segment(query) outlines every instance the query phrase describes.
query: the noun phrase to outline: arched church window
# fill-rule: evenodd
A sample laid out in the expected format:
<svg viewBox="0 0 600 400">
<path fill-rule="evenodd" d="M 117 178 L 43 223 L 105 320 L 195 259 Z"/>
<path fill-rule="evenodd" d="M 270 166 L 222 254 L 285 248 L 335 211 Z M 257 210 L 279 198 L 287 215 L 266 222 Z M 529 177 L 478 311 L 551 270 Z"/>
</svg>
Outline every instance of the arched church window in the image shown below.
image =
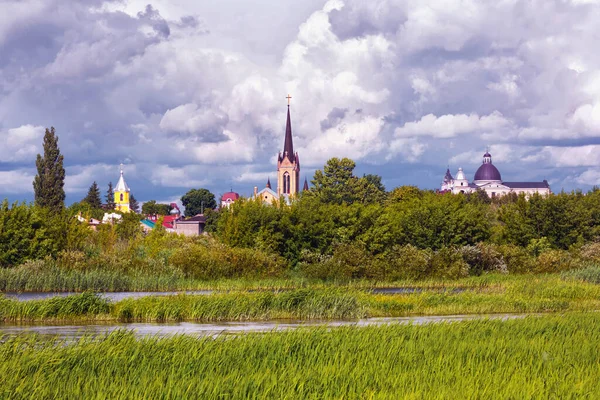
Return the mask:
<svg viewBox="0 0 600 400">
<path fill-rule="evenodd" d="M 120 196 L 120 200 L 121 202 L 124 201 L 124 196 L 121 192 Z"/>
<path fill-rule="evenodd" d="M 285 194 L 289 194 L 290 192 L 290 176 L 288 172 L 285 172 L 283 176 L 283 193 Z"/>
</svg>

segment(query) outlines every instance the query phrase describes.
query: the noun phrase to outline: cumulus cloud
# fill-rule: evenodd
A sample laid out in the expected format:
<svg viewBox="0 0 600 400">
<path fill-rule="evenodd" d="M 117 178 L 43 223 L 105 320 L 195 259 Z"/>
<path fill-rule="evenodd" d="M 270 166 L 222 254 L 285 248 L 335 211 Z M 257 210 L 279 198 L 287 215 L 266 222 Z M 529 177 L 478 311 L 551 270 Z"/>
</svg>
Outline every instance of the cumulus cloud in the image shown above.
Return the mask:
<svg viewBox="0 0 600 400">
<path fill-rule="evenodd" d="M 233 182 L 264 185 L 262 171 L 274 170 L 273 158 L 283 145 L 287 92 L 293 96 L 291 107 L 295 147 L 300 153 L 303 171 L 318 168 L 331 156 L 356 158 L 359 167 L 379 165 L 386 183 L 418 183 L 425 187 L 436 187 L 448 161 L 479 164 L 483 149 L 491 144 L 494 160 L 528 172 L 534 179 L 553 174 L 568 185 L 588 185 L 593 179 L 566 179 L 582 175 L 581 168 L 598 165 L 592 147 L 600 142 L 600 57 L 595 50 L 600 3 L 589 0 L 510 2 L 470 0 L 450 1 L 385 0 L 374 2 L 355 0 L 308 0 L 292 5 L 280 2 L 212 2 L 124 1 L 11 0 L 0 3 L 0 166 L 3 171 L 31 173 L 22 169 L 41 149 L 40 127 L 56 126 L 67 167 L 69 194 L 85 191 L 93 181 L 115 180 L 113 170 L 122 162 L 131 163 L 131 186 L 139 189 L 138 199 L 176 197 L 183 190 L 171 182 L 205 185 L 218 192 Z M 272 20 L 280 21 L 273 34 Z M 224 13 L 223 6 L 238 11 Z M 10 192 L 0 182 L 0 192 Z"/>
<path fill-rule="evenodd" d="M 25 162 L 35 160 L 37 154 L 42 153 L 42 140 L 44 133 L 44 128 L 40 126 L 24 125 L 17 128 L 8 129 L 6 132 L 0 132 L 0 135 L 3 139 L 3 146 L 0 147 L 0 162 L 10 163 L 15 162 Z"/>
<path fill-rule="evenodd" d="M 34 175 L 30 171 L 21 169 L 5 171 L 0 171 L 0 186 L 3 192 L 10 194 L 29 193 L 33 193 L 33 188 L 32 183 L 34 179 Z"/>
<path fill-rule="evenodd" d="M 476 132 L 485 135 L 497 133 L 506 133 L 506 129 L 511 127 L 511 122 L 498 112 L 493 112 L 492 114 L 481 117 L 475 113 L 468 115 L 463 114 L 455 115 L 443 115 L 437 118 L 434 114 L 429 114 L 423 117 L 418 121 L 408 122 L 401 127 L 397 128 L 395 132 L 396 136 L 401 137 L 429 136 L 437 138 L 451 138 L 463 134 L 467 134 Z"/>
<path fill-rule="evenodd" d="M 198 105 L 189 102 L 189 104 L 181 105 L 173 109 L 167 110 L 159 124 L 160 128 L 167 132 L 182 133 L 194 136 L 202 141 L 216 142 L 228 139 L 223 134 L 223 129 L 227 124 L 228 120 L 227 116 L 222 113 L 211 110 L 203 109 L 199 109 Z"/>
</svg>

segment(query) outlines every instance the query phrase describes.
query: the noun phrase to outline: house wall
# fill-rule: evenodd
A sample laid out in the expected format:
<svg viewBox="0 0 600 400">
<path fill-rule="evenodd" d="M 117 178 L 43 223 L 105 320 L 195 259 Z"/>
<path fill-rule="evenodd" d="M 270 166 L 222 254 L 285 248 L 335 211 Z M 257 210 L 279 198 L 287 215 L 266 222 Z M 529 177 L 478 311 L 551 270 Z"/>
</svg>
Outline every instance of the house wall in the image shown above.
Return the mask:
<svg viewBox="0 0 600 400">
<path fill-rule="evenodd" d="M 174 229 L 175 233 L 179 234 L 183 234 L 186 236 L 197 236 L 203 233 L 203 226 L 197 221 L 191 221 L 189 222 L 182 221 L 174 223 Z"/>
</svg>

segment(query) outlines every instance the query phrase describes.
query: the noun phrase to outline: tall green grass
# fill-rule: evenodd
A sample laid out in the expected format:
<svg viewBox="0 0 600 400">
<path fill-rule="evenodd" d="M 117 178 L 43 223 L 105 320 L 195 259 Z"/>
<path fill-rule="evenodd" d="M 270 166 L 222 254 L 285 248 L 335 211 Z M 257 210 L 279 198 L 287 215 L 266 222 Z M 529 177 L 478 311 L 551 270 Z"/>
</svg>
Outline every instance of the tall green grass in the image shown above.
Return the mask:
<svg viewBox="0 0 600 400">
<path fill-rule="evenodd" d="M 88 320 L 165 322 L 170 321 L 229 321 L 284 319 L 353 319 L 366 317 L 423 315 L 481 314 L 492 313 L 533 313 L 600 310 L 600 286 L 574 280 L 563 280 L 556 276 L 543 278 L 538 276 L 456 291 L 445 288 L 435 288 L 408 294 L 374 294 L 358 288 L 340 287 L 307 288 L 278 291 L 232 291 L 207 295 L 177 295 L 128 299 L 110 303 L 90 293 L 85 293 L 67 297 L 23 302 L 0 297 L 0 321 Z M 64 310 L 60 312 L 48 311 L 57 309 Z M 93 308 L 88 304 L 97 304 Z"/>
<path fill-rule="evenodd" d="M 285 319 L 355 319 L 367 316 L 366 303 L 360 300 L 361 294 L 340 290 L 323 290 L 301 289 L 292 291 L 280 292 L 226 293 L 203 296 L 181 295 L 127 299 L 111 303 L 89 292 L 65 297 L 28 301 L 20 301 L 0 297 L 0 321 L 88 320 L 149 321 L 159 322 L 188 320 L 197 321 L 250 320 Z"/>
<path fill-rule="evenodd" d="M 192 280 L 173 275 L 157 275 L 141 274 L 128 275 L 118 271 L 104 270 L 81 271 L 75 270 L 64 270 L 56 268 L 47 270 L 35 271 L 19 268 L 12 269 L 0 269 L 0 292 L 52 292 L 85 291 L 89 290 L 103 292 L 136 291 L 165 291 L 183 289 L 193 286 Z"/>
<path fill-rule="evenodd" d="M 152 338 L 136 339 L 134 334 L 120 331 L 98 339 L 86 338 L 76 342 L 42 341 L 35 335 L 0 340 L 0 398 L 98 398 L 177 399 L 181 398 L 230 399 L 246 398 L 265 399 L 339 398 L 410 399 L 430 398 L 445 399 L 467 398 L 488 399 L 543 399 L 596 398 L 600 392 L 600 367 L 598 360 L 600 314 L 567 315 L 507 321 L 487 320 L 413 326 L 392 325 L 383 327 L 345 328 L 316 328 L 229 337 L 196 339 L 192 337 Z"/>
</svg>

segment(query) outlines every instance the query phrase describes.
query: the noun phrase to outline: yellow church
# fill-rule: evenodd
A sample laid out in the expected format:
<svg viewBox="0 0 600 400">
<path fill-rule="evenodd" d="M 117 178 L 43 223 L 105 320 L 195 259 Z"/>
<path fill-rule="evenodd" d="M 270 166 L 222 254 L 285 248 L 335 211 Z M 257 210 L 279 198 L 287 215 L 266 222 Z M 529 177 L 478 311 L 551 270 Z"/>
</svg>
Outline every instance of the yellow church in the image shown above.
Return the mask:
<svg viewBox="0 0 600 400">
<path fill-rule="evenodd" d="M 269 177 L 266 187 L 259 192 L 255 186 L 254 193 L 254 197 L 260 199 L 264 202 L 269 204 L 283 197 L 288 204 L 291 197 L 295 196 L 299 193 L 300 171 L 300 163 L 298 153 L 294 153 L 290 112 L 290 102 L 291 96 L 287 95 L 288 103 L 286 127 L 283 151 L 278 153 L 277 170 L 277 191 L 273 191 Z M 308 184 L 305 179 L 304 186 L 304 190 L 308 190 Z"/>
<path fill-rule="evenodd" d="M 125 181 L 124 176 L 123 166 L 121 163 L 120 170 L 120 177 L 117 184 L 114 189 L 114 196 L 115 210 L 127 213 L 131 212 L 130 207 L 130 190 Z"/>
</svg>

